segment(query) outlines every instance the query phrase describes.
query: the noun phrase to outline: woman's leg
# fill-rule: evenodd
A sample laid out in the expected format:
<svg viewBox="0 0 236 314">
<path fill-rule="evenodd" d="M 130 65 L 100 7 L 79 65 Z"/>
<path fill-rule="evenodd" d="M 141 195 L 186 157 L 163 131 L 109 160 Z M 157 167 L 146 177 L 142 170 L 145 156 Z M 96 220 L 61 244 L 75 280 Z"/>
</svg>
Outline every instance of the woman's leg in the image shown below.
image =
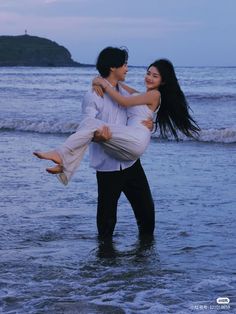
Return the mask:
<svg viewBox="0 0 236 314">
<path fill-rule="evenodd" d="M 80 124 L 76 132 L 70 136 L 68 138 L 59 148 L 53 151 L 44 153 L 33 153 L 39 158 L 51 160 L 62 165 L 63 172 L 59 176 L 63 184 L 67 184 L 74 173 L 79 166 L 85 152 L 94 135 L 95 131 L 104 125 L 108 125 L 111 130 L 112 138 L 108 141 L 100 143 L 104 146 L 107 153 L 118 159 L 125 160 L 135 160 L 145 151 L 150 139 L 150 131 L 130 126 L 110 125 L 100 120 L 93 118 L 85 118 Z"/>
<path fill-rule="evenodd" d="M 62 161 L 63 171 L 61 175 L 59 174 L 60 181 L 66 185 L 75 172 L 78 168 L 86 150 L 92 139 L 95 131 L 104 125 L 104 123 L 100 120 L 92 118 L 86 118 L 80 125 L 76 132 L 69 137 L 57 150 Z M 150 141 L 150 132 L 145 130 L 141 133 L 139 128 L 131 127 L 127 126 L 113 125 L 106 124 L 110 129 L 112 134 L 112 138 L 105 142 L 99 143 L 104 146 L 105 151 L 114 158 L 122 160 L 136 160 L 144 152 Z"/>
<path fill-rule="evenodd" d="M 143 127 L 128 126 L 112 125 L 107 124 L 110 128 L 113 137 L 109 140 L 101 143 L 103 146 L 106 153 L 110 155 L 114 158 L 121 160 L 136 160 L 143 154 L 147 147 L 150 141 L 151 132 Z"/>
<path fill-rule="evenodd" d="M 62 162 L 62 161 L 60 156 L 56 150 L 51 150 L 53 151 L 43 152 L 37 151 L 33 152 L 34 155 L 40 159 L 50 160 L 57 164 L 61 164 Z"/>
<path fill-rule="evenodd" d="M 65 185 L 67 185 L 77 168 L 78 168 L 86 150 L 93 137 L 96 130 L 104 124 L 102 121 L 92 118 L 85 118 L 80 124 L 76 132 L 67 138 L 65 142 L 55 150 L 47 152 L 34 152 L 34 155 L 41 159 L 51 160 L 56 163 L 60 165 L 55 167 L 45 169 L 50 173 L 57 174 L 60 181 Z"/>
</svg>

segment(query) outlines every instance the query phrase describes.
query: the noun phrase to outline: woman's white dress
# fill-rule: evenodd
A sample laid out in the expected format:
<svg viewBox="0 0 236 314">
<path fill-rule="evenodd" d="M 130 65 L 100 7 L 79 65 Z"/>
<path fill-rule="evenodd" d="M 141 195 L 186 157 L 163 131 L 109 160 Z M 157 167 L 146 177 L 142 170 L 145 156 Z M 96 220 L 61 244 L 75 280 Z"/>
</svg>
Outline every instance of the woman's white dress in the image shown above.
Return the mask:
<svg viewBox="0 0 236 314">
<path fill-rule="evenodd" d="M 151 131 L 142 124 L 142 120 L 153 119 L 154 113 L 147 105 L 138 105 L 127 108 L 127 114 L 128 118 L 127 122 L 127 126 L 111 124 L 108 124 L 98 119 L 89 117 L 82 120 L 76 132 L 70 136 L 68 138 L 57 150 L 57 151 L 62 159 L 63 172 L 58 175 L 58 179 L 65 185 L 67 185 L 69 181 L 79 166 L 84 154 L 94 135 L 95 131 L 105 125 L 106 125 L 111 129 L 112 137 L 110 140 L 100 143 L 108 154 L 119 160 L 136 160 L 144 153 L 150 141 Z"/>
</svg>

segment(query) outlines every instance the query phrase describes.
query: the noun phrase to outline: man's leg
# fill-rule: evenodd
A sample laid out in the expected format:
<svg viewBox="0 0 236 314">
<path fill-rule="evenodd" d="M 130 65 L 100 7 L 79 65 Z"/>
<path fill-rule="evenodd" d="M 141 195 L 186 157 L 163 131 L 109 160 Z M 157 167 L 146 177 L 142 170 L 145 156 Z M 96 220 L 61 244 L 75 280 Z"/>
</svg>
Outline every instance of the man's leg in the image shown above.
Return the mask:
<svg viewBox="0 0 236 314">
<path fill-rule="evenodd" d="M 125 184 L 124 192 L 132 207 L 136 218 L 139 230 L 140 235 L 152 235 L 154 231 L 155 225 L 155 213 L 154 204 L 151 193 L 150 188 L 146 176 L 139 160 L 130 168 L 124 170 L 125 174 Z"/>
<path fill-rule="evenodd" d="M 98 194 L 97 217 L 97 223 L 98 233 L 101 238 L 107 238 L 112 237 L 113 232 L 116 224 L 117 216 L 117 206 L 118 200 L 120 196 L 122 188 L 122 180 L 121 171 L 103 172 L 98 171 L 97 174 Z"/>
</svg>

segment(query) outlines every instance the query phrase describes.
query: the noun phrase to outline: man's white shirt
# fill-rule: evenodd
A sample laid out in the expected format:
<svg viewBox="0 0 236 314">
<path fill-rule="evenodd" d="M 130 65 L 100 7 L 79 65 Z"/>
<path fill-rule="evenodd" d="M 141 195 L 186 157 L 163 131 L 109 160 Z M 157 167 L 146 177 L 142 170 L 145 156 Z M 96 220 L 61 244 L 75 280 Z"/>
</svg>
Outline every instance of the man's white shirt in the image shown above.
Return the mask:
<svg viewBox="0 0 236 314">
<path fill-rule="evenodd" d="M 119 105 L 108 95 L 104 94 L 103 98 L 99 96 L 91 90 L 87 92 L 83 100 L 82 105 L 82 118 L 91 117 L 104 121 L 104 125 L 108 124 L 127 125 L 127 109 Z M 102 145 L 92 142 L 89 147 L 90 153 L 90 166 L 94 168 L 98 171 L 117 171 L 121 169 L 125 169 L 133 165 L 135 161 L 120 161 L 112 157 L 105 152 Z M 125 90 L 119 87 L 119 92 L 124 95 L 129 95 Z"/>
</svg>

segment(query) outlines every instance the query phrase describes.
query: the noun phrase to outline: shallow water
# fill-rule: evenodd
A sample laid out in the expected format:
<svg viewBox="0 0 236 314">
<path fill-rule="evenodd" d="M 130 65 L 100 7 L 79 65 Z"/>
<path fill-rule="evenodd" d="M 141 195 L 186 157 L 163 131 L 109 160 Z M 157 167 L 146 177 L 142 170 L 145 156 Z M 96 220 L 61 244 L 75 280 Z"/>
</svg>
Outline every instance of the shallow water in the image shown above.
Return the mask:
<svg viewBox="0 0 236 314">
<path fill-rule="evenodd" d="M 194 142 L 164 142 L 153 140 L 142 161 L 150 183 L 156 207 L 156 227 L 154 239 L 139 239 L 136 224 L 131 210 L 125 198 L 121 198 L 119 205 L 118 222 L 112 243 L 99 242 L 97 238 L 96 223 L 96 185 L 94 171 L 89 168 L 87 155 L 79 171 L 67 187 L 62 186 L 55 178 L 43 170 L 49 163 L 34 159 L 31 152 L 38 147 L 50 148 L 62 142 L 66 136 L 31 133 L 3 131 L 1 135 L 0 144 L 4 149 L 0 154 L 0 158 L 2 165 L 0 183 L 1 192 L 0 273 L 0 305 L 4 313 L 113 313 L 153 313 L 199 313 L 204 306 L 204 313 L 234 313 L 236 308 L 235 233 L 235 179 L 233 175 L 236 146 L 232 144 L 210 144 Z M 231 300 L 229 309 L 217 309 L 217 297 L 227 297 Z"/>
<path fill-rule="evenodd" d="M 154 136 L 148 149 L 141 160 L 149 180 L 156 208 L 156 226 L 154 239 L 139 239 L 135 219 L 126 198 L 122 196 L 119 203 L 118 220 L 112 243 L 104 243 L 97 240 L 96 219 L 96 187 L 95 172 L 90 168 L 87 154 L 78 172 L 67 187 L 62 186 L 55 177 L 45 173 L 48 162 L 38 160 L 31 155 L 35 149 L 51 149 L 63 142 L 68 134 L 74 131 L 79 124 L 81 100 L 90 83 L 91 79 L 96 73 L 94 68 L 0 68 L 0 161 L 1 167 L 0 186 L 0 312 L 9 314 L 42 313 L 123 313 L 134 314 L 139 313 L 156 314 L 171 313 L 177 314 L 200 313 L 236 313 L 236 279 L 235 210 L 236 206 L 235 191 L 236 113 L 235 109 L 236 99 L 235 85 L 236 79 L 236 68 L 177 68 L 178 77 L 193 110 L 193 115 L 203 129 L 197 142 L 184 139 L 178 143 L 160 140 L 158 136 Z M 144 68 L 130 68 L 126 81 L 139 90 L 143 87 Z M 219 297 L 229 297 L 229 305 L 220 305 L 215 301 Z"/>
</svg>

